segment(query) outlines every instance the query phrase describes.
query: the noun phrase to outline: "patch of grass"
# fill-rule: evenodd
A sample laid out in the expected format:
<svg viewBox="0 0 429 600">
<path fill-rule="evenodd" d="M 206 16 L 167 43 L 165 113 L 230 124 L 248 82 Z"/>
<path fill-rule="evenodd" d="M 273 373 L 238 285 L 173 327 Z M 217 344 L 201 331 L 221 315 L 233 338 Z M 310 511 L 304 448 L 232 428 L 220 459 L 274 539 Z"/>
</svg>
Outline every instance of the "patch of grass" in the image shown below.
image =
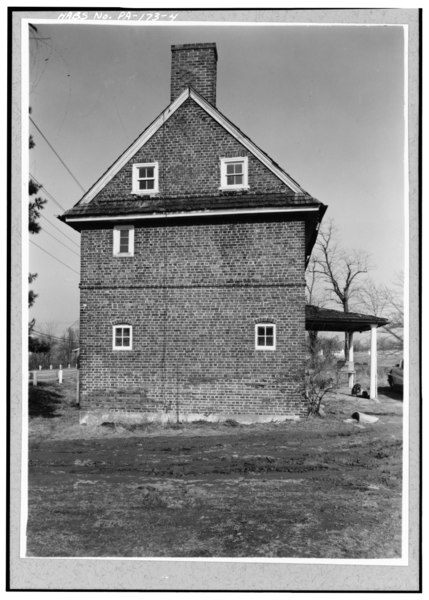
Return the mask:
<svg viewBox="0 0 429 600">
<path fill-rule="evenodd" d="M 121 421 L 113 423 L 116 430 L 119 428 L 125 431 L 135 433 L 152 431 L 158 428 L 158 430 L 161 425 L 149 422 L 141 423 L 120 422 Z"/>
<path fill-rule="evenodd" d="M 327 394 L 325 419 L 303 419 L 299 422 L 240 425 L 233 419 L 217 423 L 203 420 L 192 423 L 146 424 L 106 423 L 100 426 L 79 426 L 77 409 L 73 406 L 73 389 L 53 385 L 42 389 L 50 393 L 41 404 L 53 407 L 56 418 L 30 417 L 29 514 L 27 535 L 29 556 L 168 556 L 379 558 L 398 557 L 400 549 L 401 470 L 402 466 L 401 419 L 402 403 L 388 397 L 381 398 L 379 406 L 390 418 L 362 429 L 343 423 L 344 417 L 370 404 L 345 395 Z"/>
</svg>

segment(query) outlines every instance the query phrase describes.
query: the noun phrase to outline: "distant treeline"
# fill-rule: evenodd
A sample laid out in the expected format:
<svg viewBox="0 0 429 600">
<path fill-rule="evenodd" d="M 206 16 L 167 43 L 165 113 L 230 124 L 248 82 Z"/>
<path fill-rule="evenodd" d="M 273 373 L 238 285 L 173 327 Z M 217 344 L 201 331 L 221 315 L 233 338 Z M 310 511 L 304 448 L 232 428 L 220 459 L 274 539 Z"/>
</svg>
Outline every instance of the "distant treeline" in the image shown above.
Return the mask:
<svg viewBox="0 0 429 600">
<path fill-rule="evenodd" d="M 79 329 L 70 327 L 61 336 L 55 335 L 49 331 L 33 329 L 29 337 L 29 370 L 38 369 L 40 365 L 43 369 L 49 368 L 51 364 L 56 369 L 60 364 L 65 368 L 69 365 L 74 368 L 77 363 L 77 350 L 79 347 Z"/>
</svg>

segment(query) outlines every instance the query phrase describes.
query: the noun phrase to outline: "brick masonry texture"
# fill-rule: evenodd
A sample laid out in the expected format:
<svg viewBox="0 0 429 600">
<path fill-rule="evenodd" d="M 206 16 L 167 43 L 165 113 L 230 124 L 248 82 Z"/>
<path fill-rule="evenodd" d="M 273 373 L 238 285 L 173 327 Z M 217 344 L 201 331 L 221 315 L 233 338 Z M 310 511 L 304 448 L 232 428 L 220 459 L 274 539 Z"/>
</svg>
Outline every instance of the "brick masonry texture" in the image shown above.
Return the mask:
<svg viewBox="0 0 429 600">
<path fill-rule="evenodd" d="M 128 193 L 130 199 L 135 198 L 137 202 L 141 198 L 132 194 L 132 163 L 148 163 L 157 161 L 159 165 L 159 198 L 172 198 L 184 196 L 215 196 L 222 197 L 226 194 L 219 189 L 221 181 L 220 157 L 248 157 L 248 179 L 249 189 L 244 193 L 248 196 L 264 193 L 291 193 L 290 189 L 241 144 L 198 105 L 190 97 L 165 123 L 152 137 L 97 195 L 93 201 L 99 204 L 113 202 L 119 197 L 126 198 Z"/>
<path fill-rule="evenodd" d="M 134 156 L 105 186 L 91 202 L 95 214 L 113 214 L 110 223 L 84 225 L 81 234 L 81 306 L 80 389 L 81 409 L 89 411 L 206 414 L 302 415 L 307 413 L 302 391 L 305 356 L 305 224 L 302 213 L 250 216 L 136 220 L 134 257 L 113 257 L 113 229 L 118 203 L 125 202 L 128 213 L 167 210 L 170 202 L 186 202 L 195 212 L 202 209 L 198 202 L 209 201 L 210 209 L 228 208 L 228 201 L 241 198 L 246 208 L 270 196 L 276 201 L 289 202 L 294 193 L 264 165 L 193 100 L 189 97 Z M 216 49 L 214 44 L 186 44 L 172 49 L 171 99 L 175 99 L 186 86 L 191 86 L 214 106 L 216 99 Z M 221 188 L 221 157 L 248 157 L 248 190 L 224 192 Z M 132 164 L 153 162 L 159 164 L 159 192 L 155 198 L 132 195 Z M 255 324 L 273 322 L 277 328 L 277 348 L 273 351 L 255 350 Z M 113 350 L 113 328 L 115 324 L 129 324 L 134 332 L 132 350 Z"/>
<path fill-rule="evenodd" d="M 81 300 L 81 407 L 86 410 L 173 411 L 184 413 L 245 413 L 283 415 L 297 415 L 306 413 L 301 388 L 304 374 L 305 316 L 304 283 L 304 222 L 299 220 L 271 220 L 216 221 L 186 224 L 158 222 L 147 226 L 135 225 L 135 257 L 112 257 L 112 227 L 82 230 Z M 255 350 L 254 329 L 257 322 L 275 322 L 277 327 L 277 347 L 275 351 Z M 112 326 L 122 322 L 133 326 L 133 350 L 112 350 Z"/>
<path fill-rule="evenodd" d="M 186 44 L 172 47 L 171 78 L 171 102 L 175 100 L 185 88 L 190 86 L 214 106 L 216 105 L 217 56 L 216 45 L 212 43 L 204 44 Z"/>
<path fill-rule="evenodd" d="M 233 220 L 201 221 L 197 224 L 191 221 L 183 225 L 179 220 L 174 224 L 160 220 L 143 226 L 139 223 L 135 224 L 134 257 L 113 257 L 113 227 L 83 230 L 81 234 L 82 247 L 81 286 L 162 286 L 166 284 L 176 286 L 194 286 L 257 285 L 268 286 L 290 284 L 304 285 L 304 223 L 300 221 L 281 221 L 258 216 L 258 220 Z"/>
</svg>

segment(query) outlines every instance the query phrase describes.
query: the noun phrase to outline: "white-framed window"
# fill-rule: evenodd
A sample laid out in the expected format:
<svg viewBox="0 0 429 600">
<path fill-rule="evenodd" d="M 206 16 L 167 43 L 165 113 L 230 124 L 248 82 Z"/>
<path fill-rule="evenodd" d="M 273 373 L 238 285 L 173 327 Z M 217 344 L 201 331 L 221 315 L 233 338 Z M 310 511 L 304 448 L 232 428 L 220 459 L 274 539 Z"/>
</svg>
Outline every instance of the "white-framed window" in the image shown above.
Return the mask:
<svg viewBox="0 0 429 600">
<path fill-rule="evenodd" d="M 220 190 L 231 190 L 248 189 L 248 157 L 236 157 L 234 158 L 221 158 L 221 183 Z"/>
<path fill-rule="evenodd" d="M 113 325 L 113 350 L 132 350 L 132 326 L 128 324 L 123 324 L 119 325 Z"/>
<path fill-rule="evenodd" d="M 255 349 L 260 350 L 276 350 L 276 325 L 272 323 L 259 323 L 255 325 Z"/>
<path fill-rule="evenodd" d="M 123 225 L 119 226 L 115 226 L 113 229 L 113 256 L 134 256 L 134 226 L 130 225 Z"/>
<path fill-rule="evenodd" d="M 159 189 L 158 180 L 158 162 L 154 162 L 152 163 L 139 163 L 133 164 L 132 177 L 132 193 L 140 195 L 149 195 L 158 193 Z"/>
</svg>

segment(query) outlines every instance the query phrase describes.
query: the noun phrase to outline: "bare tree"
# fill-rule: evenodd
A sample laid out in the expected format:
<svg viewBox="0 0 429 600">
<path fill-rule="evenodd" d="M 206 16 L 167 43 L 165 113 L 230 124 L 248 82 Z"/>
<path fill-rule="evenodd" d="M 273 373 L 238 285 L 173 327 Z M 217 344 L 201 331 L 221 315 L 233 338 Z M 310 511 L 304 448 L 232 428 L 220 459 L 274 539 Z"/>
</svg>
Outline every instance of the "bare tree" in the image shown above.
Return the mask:
<svg viewBox="0 0 429 600">
<path fill-rule="evenodd" d="M 324 285 L 320 278 L 319 271 L 318 261 L 315 254 L 313 254 L 308 264 L 305 277 L 306 287 L 305 286 L 306 304 L 319 307 L 324 307 L 329 301 Z M 317 350 L 319 336 L 319 332 L 316 330 L 309 330 L 308 335 L 309 343 L 308 348 L 311 355 L 314 356 Z"/>
<path fill-rule="evenodd" d="M 79 327 L 68 327 L 60 337 L 57 334 L 58 325 L 54 322 L 49 322 L 41 326 L 39 330 L 34 333 L 37 335 L 34 339 L 30 348 L 30 369 L 36 368 L 40 365 L 44 368 L 48 368 L 51 364 L 55 369 L 61 365 L 66 368 L 68 364 L 76 366 L 76 357 L 74 351 L 79 345 Z"/>
<path fill-rule="evenodd" d="M 48 322 L 41 326 L 38 333 L 43 341 L 47 344 L 48 348 L 43 355 L 43 360 L 41 363 L 44 368 L 49 368 L 50 365 L 56 362 L 55 360 L 57 352 L 58 340 L 56 333 L 57 326 L 55 322 Z"/>
<path fill-rule="evenodd" d="M 316 259 L 312 255 L 306 270 L 306 286 L 305 290 L 306 296 L 306 304 L 320 306 L 321 304 L 320 296 L 318 294 L 318 286 L 317 265 Z M 318 330 L 309 330 L 308 333 L 309 346 L 308 347 L 310 354 L 313 358 L 316 356 L 317 343 L 318 339 Z"/>
<path fill-rule="evenodd" d="M 364 312 L 367 312 L 376 316 L 383 317 L 385 316 L 388 309 L 390 291 L 386 285 L 378 285 L 372 280 L 368 280 L 365 286 L 359 290 L 359 304 Z"/>
<path fill-rule="evenodd" d="M 367 285 L 359 291 L 359 296 L 360 304 L 363 310 L 370 312 L 374 315 L 387 318 L 390 322 L 381 328 L 397 341 L 403 343 L 404 312 L 403 303 L 403 273 L 398 273 L 391 287 L 384 285 L 376 285 L 373 281 L 369 281 Z"/>
<path fill-rule="evenodd" d="M 318 282 L 317 269 L 317 262 L 313 254 L 310 260 L 306 270 L 306 300 L 307 304 L 320 306 L 320 299 L 317 293 Z"/>
<path fill-rule="evenodd" d="M 326 226 L 320 230 L 316 245 L 314 275 L 320 276 L 324 284 L 325 291 L 329 293 L 329 298 L 339 304 L 344 312 L 350 312 L 352 301 L 358 296 L 362 276 L 367 274 L 369 267 L 369 255 L 362 251 L 355 251 L 348 252 L 341 247 L 336 239 L 336 228 L 331 220 Z M 349 351 L 352 341 L 353 333 L 345 333 L 345 360 L 349 361 Z"/>
<path fill-rule="evenodd" d="M 76 328 L 69 327 L 64 333 L 59 344 L 58 361 L 65 366 L 74 362 L 75 358 L 73 352 L 79 345 L 79 330 Z"/>
<path fill-rule="evenodd" d="M 403 343 L 404 338 L 403 334 L 404 322 L 404 316 L 403 295 L 402 290 L 394 289 L 390 289 L 388 298 L 389 314 L 388 312 L 389 323 L 383 328 L 399 342 Z"/>
</svg>

